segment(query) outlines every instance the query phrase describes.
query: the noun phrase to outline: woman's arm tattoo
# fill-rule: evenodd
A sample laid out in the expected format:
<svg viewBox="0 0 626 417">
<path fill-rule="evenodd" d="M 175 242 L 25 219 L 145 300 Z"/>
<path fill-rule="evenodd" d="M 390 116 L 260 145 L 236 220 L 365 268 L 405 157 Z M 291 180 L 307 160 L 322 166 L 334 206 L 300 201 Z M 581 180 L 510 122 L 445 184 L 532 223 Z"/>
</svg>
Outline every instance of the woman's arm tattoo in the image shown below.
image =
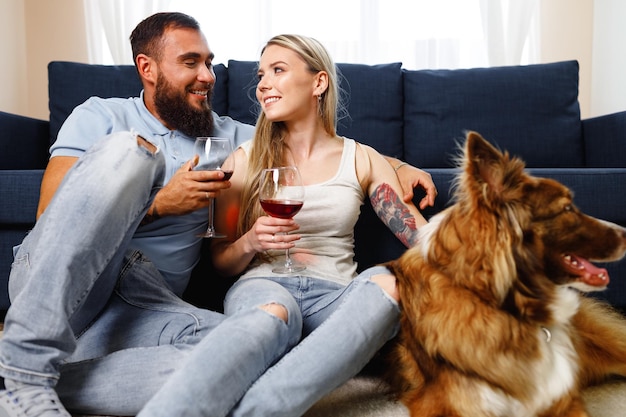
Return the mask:
<svg viewBox="0 0 626 417">
<path fill-rule="evenodd" d="M 377 187 L 370 196 L 370 201 L 375 212 L 383 222 L 405 246 L 410 247 L 414 245 L 417 241 L 417 228 L 415 219 L 401 199 L 389 184 L 383 183 Z"/>
</svg>

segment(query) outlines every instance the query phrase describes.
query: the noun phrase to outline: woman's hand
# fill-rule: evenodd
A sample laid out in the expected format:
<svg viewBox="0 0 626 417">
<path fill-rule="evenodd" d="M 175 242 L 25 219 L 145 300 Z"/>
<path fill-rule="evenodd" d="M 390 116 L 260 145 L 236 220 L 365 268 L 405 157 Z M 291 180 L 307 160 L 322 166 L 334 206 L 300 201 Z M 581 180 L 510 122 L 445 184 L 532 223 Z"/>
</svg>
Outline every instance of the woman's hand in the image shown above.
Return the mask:
<svg viewBox="0 0 626 417">
<path fill-rule="evenodd" d="M 431 174 L 421 169 L 412 166 L 408 164 L 404 164 L 395 170 L 403 190 L 403 201 L 407 203 L 411 202 L 414 196 L 413 190 L 418 187 L 422 188 L 426 194 L 419 203 L 419 208 L 422 210 L 428 206 L 433 206 L 437 195 L 437 190 L 432 178 Z"/>
<path fill-rule="evenodd" d="M 256 253 L 271 249 L 280 250 L 294 247 L 296 241 L 302 237 L 298 234 L 291 234 L 291 232 L 298 230 L 300 226 L 292 219 L 284 219 L 267 216 L 261 216 L 256 221 L 253 226 L 245 235 L 248 244 L 252 251 Z"/>
</svg>

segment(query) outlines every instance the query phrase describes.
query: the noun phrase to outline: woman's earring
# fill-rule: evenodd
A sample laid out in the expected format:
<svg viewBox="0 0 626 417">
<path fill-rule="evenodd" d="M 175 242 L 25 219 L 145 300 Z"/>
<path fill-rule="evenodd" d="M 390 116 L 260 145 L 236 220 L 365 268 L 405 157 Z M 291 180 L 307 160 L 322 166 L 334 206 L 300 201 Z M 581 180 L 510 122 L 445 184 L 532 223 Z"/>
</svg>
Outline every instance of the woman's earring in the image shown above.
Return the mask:
<svg viewBox="0 0 626 417">
<path fill-rule="evenodd" d="M 318 110 L 319 115 L 322 116 L 323 116 L 322 101 L 322 94 L 321 94 L 317 96 Z"/>
</svg>

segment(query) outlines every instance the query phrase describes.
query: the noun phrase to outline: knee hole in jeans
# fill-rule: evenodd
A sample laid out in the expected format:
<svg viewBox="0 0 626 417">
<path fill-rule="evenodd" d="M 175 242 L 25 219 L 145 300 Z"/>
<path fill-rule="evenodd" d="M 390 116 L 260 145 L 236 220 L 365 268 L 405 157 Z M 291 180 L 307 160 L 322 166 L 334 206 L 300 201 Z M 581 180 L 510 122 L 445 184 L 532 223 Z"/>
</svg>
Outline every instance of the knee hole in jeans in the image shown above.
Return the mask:
<svg viewBox="0 0 626 417">
<path fill-rule="evenodd" d="M 275 303 L 271 303 L 264 305 L 260 306 L 261 309 L 281 319 L 286 323 L 288 323 L 288 311 L 285 306 Z"/>
<path fill-rule="evenodd" d="M 157 147 L 153 144 L 142 137 L 138 135 L 136 136 L 138 145 L 143 147 L 145 148 L 153 154 L 157 153 Z"/>
<path fill-rule="evenodd" d="M 399 301 L 399 293 L 398 293 L 396 277 L 394 275 L 386 274 L 379 274 L 371 277 L 371 281 L 375 283 L 381 287 L 387 294 L 397 301 Z"/>
</svg>

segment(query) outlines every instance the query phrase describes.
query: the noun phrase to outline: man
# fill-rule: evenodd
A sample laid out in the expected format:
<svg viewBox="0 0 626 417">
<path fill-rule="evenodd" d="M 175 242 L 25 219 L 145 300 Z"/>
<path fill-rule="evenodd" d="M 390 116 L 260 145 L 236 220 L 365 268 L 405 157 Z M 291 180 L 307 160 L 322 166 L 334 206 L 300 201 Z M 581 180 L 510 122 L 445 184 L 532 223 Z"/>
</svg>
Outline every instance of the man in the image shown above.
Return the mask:
<svg viewBox="0 0 626 417">
<path fill-rule="evenodd" d="M 144 88 L 140 97 L 129 99 L 91 99 L 76 109 L 62 127 L 43 180 L 37 223 L 17 251 L 9 282 L 12 304 L 6 316 L 4 336 L 0 342 L 0 370 L 6 389 L 0 392 L 0 416 L 69 416 L 65 408 L 88 414 L 135 415 L 190 354 L 217 359 L 207 379 L 216 387 L 210 400 L 210 415 L 225 415 L 261 370 L 256 365 L 273 362 L 276 349 L 265 341 L 267 332 L 285 331 L 289 324 L 276 318 L 270 305 L 228 317 L 192 306 L 179 299 L 200 256 L 201 238 L 196 237 L 206 226 L 208 200 L 230 185 L 220 172 L 194 171 L 193 145 L 195 136 L 226 136 L 238 144 L 252 137 L 253 127 L 213 114 L 209 104 L 215 76 L 212 70 L 213 55 L 195 19 L 179 13 L 158 13 L 142 21 L 130 35 L 135 64 Z M 424 186 L 434 200 L 434 186 L 420 170 L 407 182 Z M 237 322 L 255 322 L 254 331 L 237 331 Z"/>
</svg>

